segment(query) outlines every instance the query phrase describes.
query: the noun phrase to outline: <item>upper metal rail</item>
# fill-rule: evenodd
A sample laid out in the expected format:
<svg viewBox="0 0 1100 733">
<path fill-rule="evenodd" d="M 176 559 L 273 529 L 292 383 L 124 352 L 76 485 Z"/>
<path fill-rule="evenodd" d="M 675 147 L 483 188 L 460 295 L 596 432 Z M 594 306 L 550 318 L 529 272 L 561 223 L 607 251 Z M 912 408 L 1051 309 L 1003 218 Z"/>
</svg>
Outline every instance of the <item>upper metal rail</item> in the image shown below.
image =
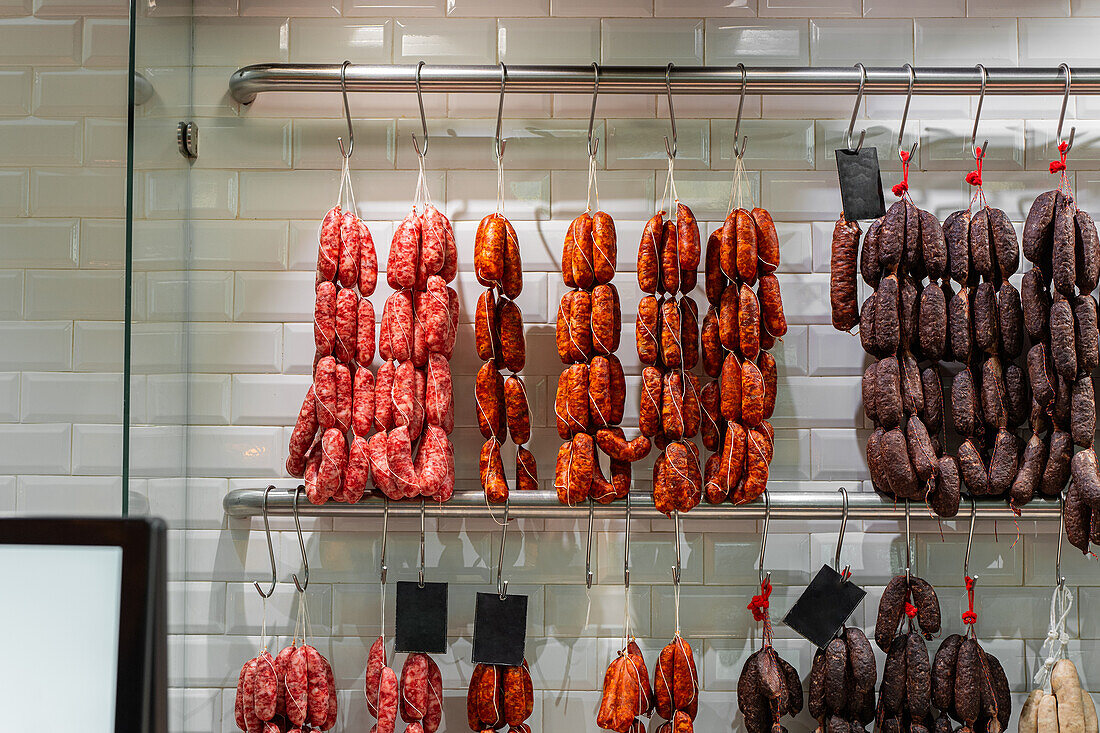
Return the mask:
<svg viewBox="0 0 1100 733">
<path fill-rule="evenodd" d="M 843 515 L 844 497 L 838 492 L 772 492 L 770 494 L 771 519 L 834 519 Z M 587 518 L 590 508 L 586 501 L 571 507 L 560 504 L 554 490 L 512 491 L 509 503 L 510 515 L 516 518 Z M 321 505 L 298 503 L 298 513 L 302 516 L 381 516 L 387 503 L 392 516 L 419 517 L 421 510 L 420 501 L 398 502 L 369 497 L 355 504 L 329 502 Z M 848 518 L 855 519 L 904 520 L 904 503 L 877 494 L 848 492 Z M 424 502 L 426 516 L 456 518 L 483 518 L 487 516 L 484 492 L 476 490 L 456 492 L 446 504 Z M 760 500 L 744 505 L 712 505 L 703 503 L 684 516 L 689 519 L 762 519 L 765 515 L 765 502 Z M 231 490 L 223 500 L 224 511 L 231 517 L 262 516 L 265 489 Z M 1035 499 L 1022 509 L 1021 521 L 1060 519 L 1058 499 Z M 1014 515 L 1003 499 L 978 499 L 974 504 L 979 515 L 989 519 L 1013 519 Z M 650 493 L 631 493 L 630 510 L 633 519 L 664 518 L 655 508 Z M 268 516 L 292 516 L 294 491 L 276 491 L 269 493 L 267 509 Z M 609 504 L 594 504 L 590 510 L 601 519 L 625 517 L 626 501 Z M 958 518 L 969 518 L 970 503 L 961 502 Z M 916 518 L 921 518 L 925 511 L 914 509 Z"/>
<path fill-rule="evenodd" d="M 259 93 L 273 91 L 341 91 L 341 64 L 262 63 L 243 67 L 232 74 L 229 84 L 231 96 L 240 103 L 251 103 Z M 854 94 L 860 85 L 861 73 L 856 67 L 757 67 L 745 69 L 745 89 L 748 94 Z M 593 93 L 593 73 L 590 65 L 508 65 L 508 93 Z M 987 67 L 986 93 L 992 95 L 1061 95 L 1066 87 L 1066 74 L 1058 67 Z M 498 92 L 500 85 L 500 65 L 422 65 L 419 76 L 422 93 L 469 92 Z M 357 92 L 417 92 L 417 64 L 391 65 L 352 65 L 346 68 L 347 90 Z M 742 70 L 737 66 L 676 67 L 670 76 L 676 94 L 732 94 L 741 92 Z M 666 66 L 600 66 L 599 89 L 601 94 L 658 94 L 666 92 Z M 913 94 L 968 95 L 980 93 L 981 75 L 976 67 L 916 67 Z M 910 86 L 910 73 L 906 67 L 867 67 L 864 94 L 906 94 Z M 1073 67 L 1071 77 L 1073 94 L 1100 94 L 1100 67 Z"/>
</svg>

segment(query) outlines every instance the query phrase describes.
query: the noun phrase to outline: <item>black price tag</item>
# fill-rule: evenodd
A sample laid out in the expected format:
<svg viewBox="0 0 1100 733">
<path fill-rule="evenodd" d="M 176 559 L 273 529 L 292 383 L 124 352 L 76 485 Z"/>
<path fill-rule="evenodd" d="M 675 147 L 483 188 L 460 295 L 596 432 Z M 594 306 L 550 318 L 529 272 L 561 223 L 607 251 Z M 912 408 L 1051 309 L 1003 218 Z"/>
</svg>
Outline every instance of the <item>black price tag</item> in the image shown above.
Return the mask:
<svg viewBox="0 0 1100 733">
<path fill-rule="evenodd" d="M 498 593 L 476 593 L 472 662 L 516 666 L 521 665 L 524 659 L 528 597 L 524 595 L 507 595 L 503 600 Z"/>
<path fill-rule="evenodd" d="M 447 651 L 448 583 L 425 583 L 422 588 L 415 581 L 398 581 L 397 586 L 396 611 L 395 652 L 419 652 L 440 654 Z"/>
<path fill-rule="evenodd" d="M 874 219 L 884 215 L 885 209 L 877 151 L 876 147 L 863 147 L 857 152 L 841 149 L 835 151 L 844 216 L 847 221 L 854 222 L 859 220 Z"/>
<path fill-rule="evenodd" d="M 824 564 L 784 618 L 784 623 L 820 648 L 824 648 L 840 629 L 866 595 L 862 588 L 845 579 L 831 567 Z"/>
</svg>

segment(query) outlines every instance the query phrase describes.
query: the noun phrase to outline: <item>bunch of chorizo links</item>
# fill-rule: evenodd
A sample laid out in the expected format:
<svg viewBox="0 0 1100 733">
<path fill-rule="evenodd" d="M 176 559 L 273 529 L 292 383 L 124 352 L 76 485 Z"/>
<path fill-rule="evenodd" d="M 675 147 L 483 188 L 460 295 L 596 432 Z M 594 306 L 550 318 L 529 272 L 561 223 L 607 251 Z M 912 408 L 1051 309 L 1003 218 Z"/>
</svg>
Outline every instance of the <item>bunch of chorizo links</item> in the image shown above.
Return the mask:
<svg viewBox="0 0 1100 733">
<path fill-rule="evenodd" d="M 379 354 L 384 361 L 377 374 L 373 421 L 365 409 L 356 424 L 357 436 L 372 423 L 376 433 L 364 444 L 374 486 L 390 499 L 426 498 L 444 502 L 453 494 L 455 478 L 453 447 L 448 437 L 454 426 L 452 382 L 449 363 L 454 348 L 458 319 L 458 293 L 448 285 L 457 275 L 457 250 L 451 224 L 444 215 L 428 202 L 421 216 L 415 207 L 396 228 L 389 252 L 386 281 L 395 292 L 385 301 L 379 337 Z"/>
<path fill-rule="evenodd" d="M 698 377 L 692 371 L 699 359 L 698 307 L 689 293 L 695 288 L 701 252 L 698 224 L 689 207 L 677 201 L 675 219 L 664 220 L 664 211 L 657 212 L 645 225 L 638 252 L 637 275 L 640 289 L 648 294 L 639 301 L 636 325 L 636 341 L 639 358 L 643 365 L 639 426 L 643 436 L 654 441 L 660 451 L 653 466 L 653 495 L 656 508 L 667 515 L 674 511 L 689 511 L 699 503 L 703 491 L 698 449 L 692 440 L 700 429 L 700 386 Z"/>
<path fill-rule="evenodd" d="M 621 363 L 614 353 L 620 344 L 621 312 L 618 291 L 612 282 L 617 260 L 617 239 L 613 217 L 599 210 L 594 214 L 587 211 L 570 222 L 562 249 L 561 270 L 564 284 L 571 289 L 561 297 L 556 324 L 556 347 L 562 363 L 566 365 L 559 378 L 554 402 L 558 435 L 564 442 L 559 449 L 555 467 L 555 488 L 561 504 L 573 505 L 590 498 L 603 504 L 626 497 L 631 481 L 631 464 L 649 453 L 648 439 L 627 440 L 619 424 L 623 419 L 625 400 L 625 377 Z M 603 475 L 596 445 L 610 458 L 610 482 Z"/>
<path fill-rule="evenodd" d="M 698 672 L 690 644 L 678 633 L 661 651 L 654 671 L 653 696 L 654 708 L 658 715 L 666 720 L 657 730 L 661 733 L 692 733 L 693 723 L 698 713 L 699 693 Z"/>
<path fill-rule="evenodd" d="M 846 626 L 824 649 L 818 649 L 813 660 L 809 680 L 808 708 L 810 713 L 819 722 L 818 731 L 832 733 L 858 733 L 875 720 L 877 668 L 873 650 L 862 629 Z"/>
<path fill-rule="evenodd" d="M 1016 430 L 1027 421 L 1031 401 L 1025 373 L 1016 362 L 1023 350 L 1023 318 L 1020 293 L 1009 280 L 1019 268 L 1019 243 L 1006 213 L 985 205 L 972 215 L 969 209 L 950 214 L 943 224 L 951 278 L 960 288 L 952 295 L 948 283 L 948 341 L 951 357 L 964 366 L 952 380 L 951 409 L 954 430 L 963 440 L 957 451 L 961 482 L 971 495 L 1005 496 L 1016 480 L 1021 443 Z"/>
<path fill-rule="evenodd" d="M 780 258 L 778 237 L 771 215 L 764 208 L 737 209 L 728 214 L 722 227 L 708 237 L 705 265 L 705 290 L 710 307 L 703 321 L 701 337 L 703 368 L 709 378 L 700 393 L 703 444 L 711 453 L 704 470 L 706 501 L 716 504 L 728 499 L 736 504 L 755 500 L 765 491 L 774 442 L 774 432 L 768 420 L 774 411 L 777 388 L 777 366 L 769 350 L 788 331 L 776 271 Z"/>
<path fill-rule="evenodd" d="M 885 733 L 943 733 L 937 726 L 930 690 L 933 684 L 928 650 L 925 641 L 940 631 L 941 613 L 936 591 L 929 583 L 915 576 L 898 575 L 887 584 L 880 601 L 875 629 L 875 642 L 886 654 L 876 714 L 876 728 Z"/>
<path fill-rule="evenodd" d="M 302 404 L 290 438 L 286 470 L 292 476 L 304 479 L 308 500 L 316 505 L 331 499 L 354 504 L 365 493 L 369 472 L 362 429 L 364 415 L 368 426 L 374 409 L 374 376 L 369 369 L 375 350 L 375 312 L 370 299 L 377 284 L 377 259 L 371 232 L 353 210 L 355 201 L 349 194 L 349 210 L 342 211 L 339 203 L 327 212 L 321 224 L 317 264 L 314 321 L 315 351 L 313 381 Z M 345 167 L 345 182 L 341 187 L 341 198 L 349 178 Z"/>
<path fill-rule="evenodd" d="M 384 640 L 380 635 L 372 645 L 368 655 L 366 673 L 365 694 L 369 713 L 377 718 L 377 723 L 372 730 L 376 733 L 394 733 L 398 715 L 406 724 L 405 733 L 434 733 L 439 729 L 442 716 L 442 680 L 439 668 L 429 655 L 422 653 L 411 653 L 406 657 L 399 680 L 393 669 L 386 664 Z"/>
<path fill-rule="evenodd" d="M 1033 267 L 1024 274 L 1022 286 L 1023 318 L 1032 345 L 1027 356 L 1028 377 L 1033 397 L 1031 412 L 1033 435 L 1025 450 L 1020 471 L 1011 493 L 1013 504 L 1023 505 L 1039 492 L 1048 496 L 1058 496 L 1072 475 L 1066 498 L 1066 528 L 1070 543 L 1087 553 L 1091 528 L 1092 542 L 1100 540 L 1100 484 L 1093 444 L 1095 428 L 1095 399 L 1091 373 L 1100 363 L 1097 330 L 1097 305 L 1092 293 L 1100 279 L 1100 243 L 1092 216 L 1077 207 L 1068 191 L 1054 190 L 1038 195 L 1030 210 L 1023 229 L 1023 252 Z M 1074 444 L 1084 449 L 1073 455 Z"/>
<path fill-rule="evenodd" d="M 478 424 L 485 441 L 480 454 L 480 478 L 488 503 L 503 503 L 508 499 L 509 489 L 504 470 L 501 450 L 510 433 L 512 442 L 517 446 L 515 484 L 518 491 L 538 488 L 537 468 L 533 454 L 524 446 L 530 440 L 530 422 L 528 401 L 523 380 L 517 374 L 525 365 L 525 337 L 521 311 L 515 301 L 523 288 L 523 273 L 518 237 L 510 222 L 501 213 L 492 213 L 481 220 L 475 238 L 474 248 L 475 274 L 479 283 L 486 288 L 478 300 L 475 316 L 475 337 L 478 356 L 485 362 L 476 377 L 475 394 Z M 499 369 L 505 369 L 510 373 L 505 380 Z"/>
<path fill-rule="evenodd" d="M 510 733 L 532 733 L 527 721 L 533 712 L 533 683 L 526 660 L 519 666 L 508 666 L 477 663 L 472 674 L 467 697 L 467 715 L 469 728 L 477 733 L 486 733 L 507 728 Z"/>
<path fill-rule="evenodd" d="M 315 648 L 307 644 L 296 646 L 292 643 L 274 657 L 265 649 L 255 658 L 245 663 L 241 670 L 237 686 L 234 711 L 236 724 L 240 730 L 249 733 L 301 733 L 304 725 L 320 730 L 329 730 L 335 725 L 337 714 L 337 693 L 331 664 Z"/>
<path fill-rule="evenodd" d="M 846 332 L 859 325 L 862 348 L 877 359 L 863 374 L 862 392 L 865 412 L 876 428 L 867 441 L 867 460 L 874 489 L 901 499 L 925 499 L 940 516 L 956 515 L 960 496 L 959 473 L 955 458 L 946 454 L 943 432 L 943 392 L 940 363 L 947 349 L 948 251 L 941 225 L 931 213 L 919 209 L 905 197 L 869 226 L 858 261 L 861 276 L 873 290 L 857 314 L 856 273 L 860 229 L 857 223 L 838 219 L 832 238 L 831 295 L 833 326 Z"/>
<path fill-rule="evenodd" d="M 1007 729 L 1011 713 L 1011 701 L 1009 684 L 1002 666 L 995 656 L 984 651 L 972 633 L 965 635 L 953 634 L 945 638 L 935 656 L 931 674 L 931 703 L 941 711 L 935 723 L 935 733 L 948 733 L 953 730 L 951 719 L 962 723 L 961 727 L 953 729 L 958 733 L 1001 733 Z"/>
<path fill-rule="evenodd" d="M 1074 663 L 1068 659 L 1061 659 L 1054 664 L 1050 677 L 1050 693 L 1041 688 L 1031 691 L 1021 710 L 1018 733 L 1098 733 L 1097 711 L 1091 696 L 1081 683 Z"/>
<path fill-rule="evenodd" d="M 803 690 L 798 671 L 791 665 L 782 659 L 770 643 L 766 644 L 749 656 L 742 669 L 737 685 L 737 695 L 738 707 L 743 716 L 747 733 L 764 733 L 786 731 L 779 721 L 784 716 L 797 716 L 803 708 Z M 836 728 L 846 732 L 848 728 Z M 811 687 L 811 702 L 813 694 Z"/>
<path fill-rule="evenodd" d="M 646 728 L 641 716 L 650 717 L 654 703 L 647 669 L 642 652 L 632 637 L 624 649 L 620 650 L 605 672 L 601 700 L 597 714 L 596 723 L 599 728 L 620 733 L 644 733 Z"/>
</svg>

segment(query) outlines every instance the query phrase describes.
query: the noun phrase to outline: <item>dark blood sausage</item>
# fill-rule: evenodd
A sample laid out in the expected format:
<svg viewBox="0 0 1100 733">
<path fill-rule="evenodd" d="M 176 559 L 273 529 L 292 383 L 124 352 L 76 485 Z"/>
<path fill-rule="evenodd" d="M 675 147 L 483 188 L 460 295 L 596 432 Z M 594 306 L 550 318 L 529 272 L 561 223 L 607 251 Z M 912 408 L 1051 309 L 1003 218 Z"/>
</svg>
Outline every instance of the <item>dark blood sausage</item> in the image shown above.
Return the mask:
<svg viewBox="0 0 1100 733">
<path fill-rule="evenodd" d="M 1039 486 L 1042 493 L 1048 496 L 1058 496 L 1065 487 L 1070 474 L 1070 462 L 1073 451 L 1073 443 L 1071 435 L 1067 432 L 1055 428 L 1049 435 L 1047 460 L 1042 473 Z"/>
<path fill-rule="evenodd" d="M 862 378 L 861 387 L 862 399 L 866 416 L 868 420 L 875 424 L 879 424 L 879 420 L 876 409 L 875 403 L 875 399 L 877 387 L 876 379 L 878 362 L 872 362 L 865 371 Z"/>
<path fill-rule="evenodd" d="M 948 255 L 944 231 L 935 215 L 927 211 L 919 210 L 920 222 L 921 248 L 925 270 L 930 280 L 938 280 L 947 275 Z"/>
<path fill-rule="evenodd" d="M 1050 320 L 1050 342 L 1051 356 L 1056 371 L 1065 379 L 1071 381 L 1075 379 L 1077 371 L 1077 356 L 1075 340 L 1075 330 L 1073 309 L 1069 301 L 1062 297 L 1056 297 L 1051 307 Z"/>
<path fill-rule="evenodd" d="M 999 496 L 1008 492 L 1017 473 L 1017 461 L 1018 457 L 1017 442 L 1015 435 L 1003 427 L 997 431 L 992 452 L 989 463 L 989 489 L 991 494 Z"/>
<path fill-rule="evenodd" d="M 987 208 L 992 248 L 1001 279 L 1006 280 L 1017 272 L 1019 265 L 1019 244 L 1013 227 L 1005 211 L 991 207 Z"/>
<path fill-rule="evenodd" d="M 1044 410 L 1049 410 L 1055 399 L 1055 374 L 1047 352 L 1046 344 L 1040 342 L 1033 345 L 1029 351 L 1027 359 L 1028 376 L 1034 401 Z"/>
<path fill-rule="evenodd" d="M 899 296 L 899 347 L 913 351 L 919 347 L 919 335 L 918 331 L 919 317 L 918 311 L 920 294 L 917 287 L 912 283 L 911 279 L 907 278 L 900 283 Z"/>
<path fill-rule="evenodd" d="M 1055 211 L 1053 226 L 1052 273 L 1053 282 L 1056 290 L 1068 298 L 1073 297 L 1076 283 L 1076 257 L 1075 253 L 1076 223 L 1074 217 L 1075 205 L 1071 197 L 1061 196 L 1058 200 Z"/>
<path fill-rule="evenodd" d="M 859 264 L 861 276 L 868 285 L 873 288 L 877 287 L 882 273 L 879 268 L 879 237 L 884 217 L 880 217 L 871 223 L 864 237 L 863 246 L 860 252 Z"/>
<path fill-rule="evenodd" d="M 883 355 L 894 353 L 898 350 L 900 342 L 899 285 L 896 275 L 890 275 L 882 280 L 876 293 L 876 297 L 874 313 L 875 317 L 873 333 L 876 353 Z"/>
<path fill-rule="evenodd" d="M 921 378 L 924 400 L 924 408 L 921 414 L 921 418 L 929 433 L 933 435 L 938 434 L 943 424 L 943 390 L 939 368 L 936 364 L 922 369 Z"/>
<path fill-rule="evenodd" d="M 911 414 L 920 412 L 923 408 L 923 391 L 918 364 L 914 356 L 908 352 L 901 352 L 898 359 L 901 370 L 901 378 L 903 405 L 904 410 Z"/>
<path fill-rule="evenodd" d="M 929 504 L 938 515 L 944 517 L 951 517 L 957 514 L 961 496 L 961 489 L 958 462 L 954 456 L 944 455 L 939 458 L 937 469 L 936 483 L 934 488 L 928 495 L 927 499 Z"/>
<path fill-rule="evenodd" d="M 1071 400 L 1070 430 L 1074 443 L 1085 448 L 1091 448 L 1093 443 L 1096 425 L 1095 398 L 1093 383 L 1091 377 L 1087 374 L 1081 374 L 1073 384 Z"/>
<path fill-rule="evenodd" d="M 999 358 L 991 355 L 982 365 L 981 372 L 981 395 L 982 413 L 985 424 L 991 428 L 1003 428 L 1007 423 L 1007 413 L 1003 372 Z"/>
<path fill-rule="evenodd" d="M 1091 216 L 1079 208 L 1074 215 L 1076 239 L 1076 280 L 1079 291 L 1083 293 L 1090 293 L 1095 290 L 1100 280 L 1100 242 L 1095 224 Z"/>
<path fill-rule="evenodd" d="M 951 393 L 952 415 L 954 431 L 960 435 L 968 437 L 974 435 L 977 430 L 977 393 L 972 374 L 968 366 L 956 374 L 953 379 Z"/>
<path fill-rule="evenodd" d="M 1004 369 L 1004 387 L 1008 426 L 1013 429 L 1023 424 L 1027 419 L 1031 403 L 1031 394 L 1025 371 L 1017 364 L 1011 361 Z"/>
<path fill-rule="evenodd" d="M 1075 297 L 1073 301 L 1073 306 L 1075 325 L 1075 345 L 1077 353 L 1078 369 L 1084 372 L 1090 372 L 1100 365 L 1100 353 L 1098 349 L 1097 309 L 1097 304 L 1091 294 L 1086 294 Z"/>
<path fill-rule="evenodd" d="M 889 208 L 884 218 L 880 230 L 878 242 L 879 266 L 884 272 L 896 273 L 902 258 L 905 241 L 906 219 L 906 208 L 903 201 L 898 201 Z"/>
<path fill-rule="evenodd" d="M 967 438 L 960 446 L 957 452 L 962 480 L 971 494 L 978 495 L 990 494 L 989 477 L 982 456 L 972 438 Z"/>
<path fill-rule="evenodd" d="M 920 490 L 915 472 L 909 458 L 908 446 L 904 433 L 898 428 L 886 432 L 882 437 L 881 454 L 885 464 L 884 469 L 890 488 L 894 495 L 900 498 L 919 498 Z"/>
<path fill-rule="evenodd" d="M 992 254 L 990 244 L 990 232 L 988 206 L 978 211 L 970 221 L 968 236 L 971 266 L 974 273 L 984 278 L 991 278 L 993 274 Z"/>
<path fill-rule="evenodd" d="M 1009 492 L 1009 498 L 1012 504 L 1018 507 L 1027 504 L 1034 496 L 1038 489 L 1042 472 L 1046 459 L 1046 444 L 1037 434 L 1033 434 L 1024 449 L 1018 471 Z"/>
<path fill-rule="evenodd" d="M 972 333 L 969 291 L 968 287 L 962 287 L 951 299 L 948 305 L 948 313 L 949 341 L 953 356 L 955 361 L 965 364 L 969 362 L 972 348 Z"/>
<path fill-rule="evenodd" d="M 1000 349 L 1010 358 L 1016 358 L 1022 353 L 1023 345 L 1023 315 L 1020 292 L 1006 279 L 1001 285 L 997 292 L 996 298 L 998 325 L 1000 340 Z"/>
<path fill-rule="evenodd" d="M 943 358 L 947 339 L 947 303 L 942 289 L 933 285 L 924 288 L 921 294 L 918 314 L 919 326 L 919 350 L 924 358 L 938 362 Z"/>
<path fill-rule="evenodd" d="M 878 362 L 875 374 L 877 387 L 875 393 L 875 410 L 881 424 L 888 429 L 897 428 L 902 422 L 902 399 L 901 378 L 899 364 L 896 357 L 888 357 Z"/>
<path fill-rule="evenodd" d="M 919 211 L 911 201 L 904 199 L 906 212 L 905 243 L 902 262 L 904 269 L 919 280 L 924 278 L 924 265 L 922 260 L 920 222 Z"/>
<path fill-rule="evenodd" d="M 997 309 L 995 288 L 991 282 L 982 282 L 975 288 L 972 315 L 973 325 L 974 345 L 988 354 L 995 354 L 998 346 Z"/>
<path fill-rule="evenodd" d="M 1034 201 L 1028 213 L 1023 229 L 1022 245 L 1024 256 L 1031 262 L 1037 264 L 1042 262 L 1049 256 L 1052 243 L 1054 217 L 1057 200 L 1061 196 L 1057 190 L 1051 190 L 1040 194 Z"/>
<path fill-rule="evenodd" d="M 943 225 L 943 231 L 948 252 L 948 257 L 951 279 L 964 286 L 968 281 L 970 272 L 970 261 L 968 237 L 971 216 L 968 209 L 954 212 L 948 216 Z"/>
<path fill-rule="evenodd" d="M 926 427 L 917 415 L 911 415 L 906 427 L 906 434 L 909 456 L 915 472 L 919 481 L 926 482 L 932 477 L 936 466 L 936 457 Z"/>
<path fill-rule="evenodd" d="M 1047 340 L 1051 297 L 1042 270 L 1037 267 L 1024 273 L 1021 288 L 1021 295 L 1024 323 L 1029 337 L 1033 343 Z"/>
<path fill-rule="evenodd" d="M 837 221 L 833 231 L 831 261 L 830 293 L 833 327 L 841 331 L 851 331 L 859 322 L 856 278 L 857 256 L 860 228 L 857 222 L 847 222 L 842 215 Z"/>
</svg>

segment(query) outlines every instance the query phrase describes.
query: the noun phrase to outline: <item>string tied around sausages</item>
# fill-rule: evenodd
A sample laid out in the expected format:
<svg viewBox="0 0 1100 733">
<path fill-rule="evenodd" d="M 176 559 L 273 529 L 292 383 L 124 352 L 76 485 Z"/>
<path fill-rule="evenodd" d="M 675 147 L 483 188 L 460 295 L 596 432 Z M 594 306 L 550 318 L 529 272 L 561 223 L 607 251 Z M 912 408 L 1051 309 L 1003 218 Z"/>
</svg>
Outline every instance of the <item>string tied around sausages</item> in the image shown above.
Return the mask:
<svg viewBox="0 0 1100 733">
<path fill-rule="evenodd" d="M 1066 631 L 1066 621 L 1073 603 L 1073 594 L 1065 584 L 1059 584 L 1055 589 L 1051 599 L 1049 629 L 1041 650 L 1044 657 L 1044 663 L 1034 676 L 1033 680 L 1036 687 L 1049 693 L 1051 674 L 1056 663 L 1066 656 L 1066 647 L 1069 641 L 1069 637 Z"/>
<path fill-rule="evenodd" d="M 764 580 L 760 583 L 760 593 L 753 596 L 747 607 L 751 612 L 755 621 L 762 622 L 762 642 L 764 646 L 770 646 L 772 639 L 772 629 L 769 612 L 770 604 L 770 596 L 773 589 L 769 576 L 765 576 Z"/>
<path fill-rule="evenodd" d="M 971 198 L 970 203 L 971 208 L 977 203 L 982 209 L 988 206 L 984 192 L 983 185 L 982 171 L 985 154 L 981 146 L 974 146 L 975 169 L 966 174 L 965 179 L 968 184 L 976 189 Z"/>
<path fill-rule="evenodd" d="M 965 578 L 968 601 L 968 610 L 962 613 L 961 619 L 964 623 L 972 628 L 977 620 L 977 615 L 974 609 L 974 594 L 975 578 L 968 575 Z"/>
</svg>

